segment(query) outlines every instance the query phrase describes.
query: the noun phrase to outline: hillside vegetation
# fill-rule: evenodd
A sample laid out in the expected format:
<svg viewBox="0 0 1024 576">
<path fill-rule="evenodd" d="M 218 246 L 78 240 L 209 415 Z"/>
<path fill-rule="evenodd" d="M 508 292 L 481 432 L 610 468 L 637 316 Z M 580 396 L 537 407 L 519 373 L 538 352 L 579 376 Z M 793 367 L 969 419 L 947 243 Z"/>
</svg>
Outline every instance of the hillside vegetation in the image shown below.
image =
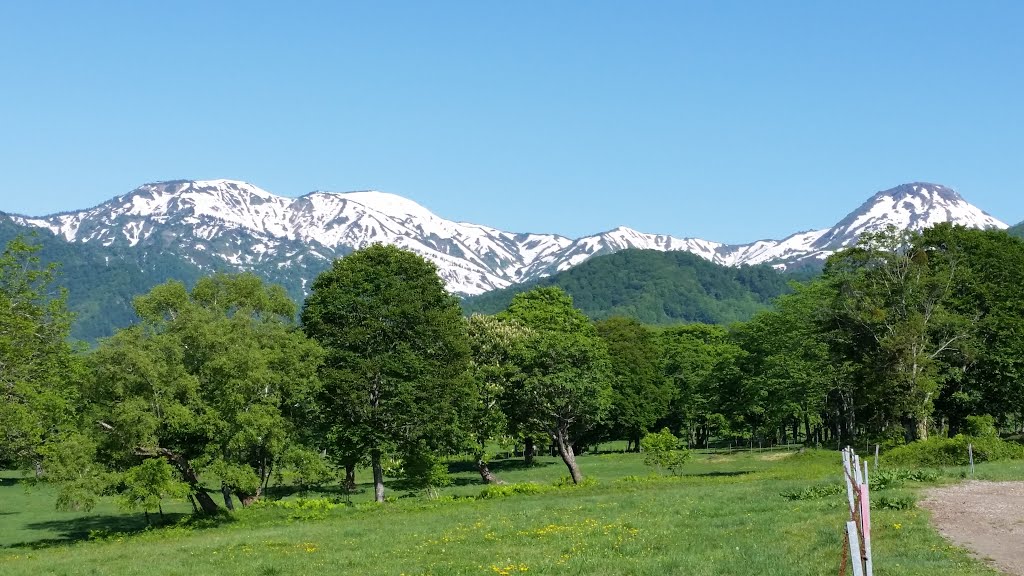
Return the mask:
<svg viewBox="0 0 1024 576">
<path fill-rule="evenodd" d="M 1008 233 L 1014 236 L 1020 237 L 1024 237 L 1024 221 L 1011 227 L 1007 231 Z"/>
<path fill-rule="evenodd" d="M 575 305 L 593 319 L 602 319 L 618 315 L 632 317 L 646 324 L 661 325 L 688 322 L 719 324 L 748 320 L 756 313 L 768 308 L 772 299 L 790 291 L 788 283 L 793 277 L 781 273 L 768 266 L 727 267 L 715 264 L 688 252 L 663 252 L 652 250 L 624 250 L 613 254 L 596 257 L 570 269 L 532 283 L 522 284 L 465 299 L 462 306 L 467 313 L 493 314 L 507 307 L 515 295 L 539 287 L 557 286 L 572 296 Z"/>
<path fill-rule="evenodd" d="M 43 263 L 59 263 L 57 271 L 58 285 L 67 288 L 67 307 L 75 316 L 70 335 L 77 340 L 91 341 L 112 335 L 116 329 L 128 326 L 139 320 L 132 308 L 132 299 L 137 295 L 144 294 L 157 285 L 170 279 L 175 279 L 191 284 L 203 275 L 199 269 L 173 255 L 157 251 L 131 251 L 88 244 L 71 244 L 47 231 L 22 227 L 0 213 L 0 247 L 19 235 L 40 249 L 34 254 Z"/>
</svg>

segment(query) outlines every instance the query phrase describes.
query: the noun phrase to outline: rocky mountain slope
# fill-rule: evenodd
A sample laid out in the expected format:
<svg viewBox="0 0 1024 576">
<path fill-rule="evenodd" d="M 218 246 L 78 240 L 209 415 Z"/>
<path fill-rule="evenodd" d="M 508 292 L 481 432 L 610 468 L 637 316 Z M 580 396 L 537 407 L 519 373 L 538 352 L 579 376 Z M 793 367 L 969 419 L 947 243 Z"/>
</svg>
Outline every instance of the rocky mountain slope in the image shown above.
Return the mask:
<svg viewBox="0 0 1024 576">
<path fill-rule="evenodd" d="M 797 233 L 782 240 L 764 240 L 742 245 L 728 245 L 707 240 L 647 234 L 624 227 L 574 240 L 554 234 L 512 233 L 481 225 L 446 220 L 407 198 L 376 191 L 339 193 L 315 192 L 296 198 L 278 196 L 247 183 L 228 180 L 158 182 L 145 185 L 91 209 L 39 217 L 12 216 L 14 223 L 46 229 L 70 242 L 172 253 L 202 270 L 250 270 L 299 292 L 333 259 L 373 243 L 387 243 L 415 251 L 436 263 L 450 290 L 463 295 L 478 294 L 567 270 L 594 256 L 631 248 L 690 252 L 712 262 L 730 266 L 768 263 L 780 268 L 820 261 L 836 250 L 853 244 L 861 234 L 891 225 L 918 230 L 944 220 L 979 228 L 1007 228 L 1005 224 L 970 204 L 950 188 L 928 183 L 907 184 L 878 193 L 831 228 Z"/>
</svg>

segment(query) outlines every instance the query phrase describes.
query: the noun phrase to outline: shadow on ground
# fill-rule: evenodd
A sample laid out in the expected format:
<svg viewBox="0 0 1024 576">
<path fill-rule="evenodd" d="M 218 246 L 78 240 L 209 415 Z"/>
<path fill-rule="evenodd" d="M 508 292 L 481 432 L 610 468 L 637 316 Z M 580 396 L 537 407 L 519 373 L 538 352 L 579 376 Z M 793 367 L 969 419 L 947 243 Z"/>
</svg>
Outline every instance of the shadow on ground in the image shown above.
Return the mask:
<svg viewBox="0 0 1024 576">
<path fill-rule="evenodd" d="M 745 475 L 753 473 L 753 470 L 740 470 L 738 471 L 720 471 L 696 474 L 685 474 L 686 476 L 710 478 L 719 477 L 733 477 Z"/>
<path fill-rule="evenodd" d="M 185 525 L 195 529 L 213 528 L 236 521 L 227 512 L 213 516 L 205 516 L 180 513 L 167 513 L 162 516 L 156 513 L 150 513 L 148 521 L 144 513 L 129 515 L 110 515 L 100 514 L 30 523 L 25 525 L 25 529 L 45 531 L 55 536 L 11 544 L 0 548 L 21 548 L 38 549 L 86 540 L 91 537 L 115 535 L 129 535 L 173 525 Z"/>
</svg>

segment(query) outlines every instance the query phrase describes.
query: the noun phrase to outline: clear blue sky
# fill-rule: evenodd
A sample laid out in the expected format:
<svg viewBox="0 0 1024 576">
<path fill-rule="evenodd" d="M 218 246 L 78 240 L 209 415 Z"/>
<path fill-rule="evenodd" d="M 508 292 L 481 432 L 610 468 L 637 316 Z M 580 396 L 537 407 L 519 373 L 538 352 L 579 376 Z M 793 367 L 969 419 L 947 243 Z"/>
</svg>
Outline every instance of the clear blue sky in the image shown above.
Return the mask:
<svg viewBox="0 0 1024 576">
<path fill-rule="evenodd" d="M 518 231 L 556 232 L 576 237 L 624 224 L 645 231 L 734 242 L 755 240 L 833 224 L 876 191 L 915 179 L 950 184 L 976 205 L 1012 224 L 1024 218 L 1024 1 L 884 1 L 880 2 L 624 1 L 306 2 L 58 2 L 37 0 L 0 2 L 0 210 L 36 215 L 92 206 L 147 181 L 234 177 L 286 196 L 325 190 L 381 189 L 414 199 L 443 216 Z"/>
</svg>

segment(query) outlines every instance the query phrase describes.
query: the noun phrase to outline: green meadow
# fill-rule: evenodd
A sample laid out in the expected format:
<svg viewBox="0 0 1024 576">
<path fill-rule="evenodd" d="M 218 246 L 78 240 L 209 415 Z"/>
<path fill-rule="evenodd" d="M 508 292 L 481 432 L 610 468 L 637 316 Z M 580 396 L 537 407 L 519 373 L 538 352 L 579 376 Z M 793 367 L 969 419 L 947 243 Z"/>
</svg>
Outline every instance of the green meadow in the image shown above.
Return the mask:
<svg viewBox="0 0 1024 576">
<path fill-rule="evenodd" d="M 452 462 L 453 484 L 433 494 L 406 494 L 398 481 L 389 482 L 389 502 L 375 505 L 370 484 L 362 484 L 353 495 L 331 490 L 298 494 L 279 487 L 266 502 L 215 520 L 191 521 L 187 504 L 179 502 L 164 506 L 163 526 L 149 528 L 143 514 L 124 514 L 108 499 L 88 514 L 54 512 L 54 492 L 45 485 L 31 486 L 11 472 L 0 479 L 0 575 L 188 575 L 381 574 L 400 575 L 489 574 L 712 575 L 745 574 L 786 575 L 839 573 L 846 496 L 828 488 L 840 482 L 839 453 L 823 451 L 696 454 L 681 476 L 654 475 L 639 455 L 616 452 L 582 455 L 579 462 L 588 480 L 578 487 L 561 482 L 566 469 L 557 458 L 539 458 L 535 466 L 525 468 L 519 460 L 495 460 L 491 467 L 507 485 L 486 490 L 469 463 Z M 913 506 L 878 507 L 872 512 L 876 575 L 996 574 L 944 540 L 929 526 L 927 513 Z M 1024 461 L 980 464 L 977 477 L 996 480 L 1024 478 Z M 876 492 L 876 500 L 910 503 L 924 485 L 911 482 Z M 963 470 L 945 469 L 939 482 L 957 481 Z"/>
</svg>

